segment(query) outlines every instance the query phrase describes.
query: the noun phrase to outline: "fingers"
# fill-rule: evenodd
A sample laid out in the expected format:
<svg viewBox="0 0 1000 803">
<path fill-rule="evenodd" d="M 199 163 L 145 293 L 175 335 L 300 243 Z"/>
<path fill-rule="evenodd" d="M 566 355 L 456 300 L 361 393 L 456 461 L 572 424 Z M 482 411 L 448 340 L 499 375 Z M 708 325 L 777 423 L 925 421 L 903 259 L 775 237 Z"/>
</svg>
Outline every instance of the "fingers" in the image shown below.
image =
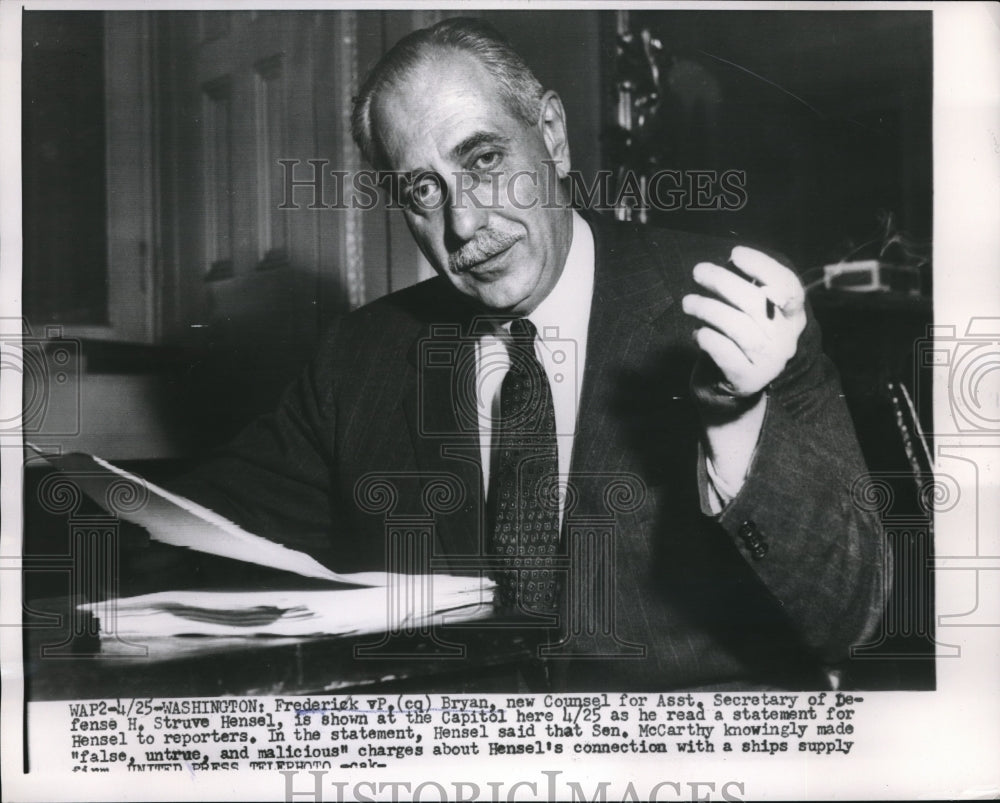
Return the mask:
<svg viewBox="0 0 1000 803">
<path fill-rule="evenodd" d="M 745 378 L 749 368 L 747 359 L 738 346 L 728 337 L 709 327 L 703 327 L 695 330 L 695 339 L 700 349 L 710 357 L 726 378 L 731 387 L 742 393 L 749 393 L 759 389 L 754 387 L 745 387 Z"/>
<path fill-rule="evenodd" d="M 731 270 L 711 263 L 698 263 L 691 274 L 697 283 L 734 307 L 748 314 L 752 314 L 754 310 L 765 310 L 767 297 L 763 289 L 754 285 Z"/>
<path fill-rule="evenodd" d="M 736 271 L 708 262 L 699 263 L 693 269 L 693 279 L 707 294 L 691 293 L 682 299 L 682 310 L 703 324 L 694 332 L 699 348 L 718 366 L 734 396 L 748 396 L 760 391 L 776 378 L 796 352 L 798 338 L 806 324 L 805 292 L 795 273 L 760 251 L 738 245 L 731 253 L 730 261 L 737 267 Z"/>
<path fill-rule="evenodd" d="M 786 317 L 797 314 L 803 309 L 805 296 L 804 290 L 795 273 L 764 253 L 744 246 L 736 246 L 731 253 L 730 260 L 744 273 L 761 284 L 765 295 L 770 298 Z"/>
<path fill-rule="evenodd" d="M 753 355 L 759 351 L 763 341 L 767 338 L 756 322 L 742 310 L 716 299 L 698 295 L 688 295 L 681 300 L 684 312 L 698 319 L 731 340 L 748 359 L 753 359 Z"/>
</svg>

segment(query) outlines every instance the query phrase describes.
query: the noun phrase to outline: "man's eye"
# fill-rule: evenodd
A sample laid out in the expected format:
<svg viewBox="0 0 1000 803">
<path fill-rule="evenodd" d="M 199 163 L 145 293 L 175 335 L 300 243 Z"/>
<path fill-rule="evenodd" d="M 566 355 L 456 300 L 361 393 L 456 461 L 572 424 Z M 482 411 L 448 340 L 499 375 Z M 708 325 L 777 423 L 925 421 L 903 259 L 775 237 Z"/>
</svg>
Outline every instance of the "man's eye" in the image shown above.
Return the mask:
<svg viewBox="0 0 1000 803">
<path fill-rule="evenodd" d="M 419 182 L 413 185 L 408 193 L 411 205 L 421 208 L 434 208 L 439 204 L 441 196 L 441 189 L 438 181 L 430 179 Z"/>
<path fill-rule="evenodd" d="M 488 151 L 476 157 L 474 164 L 474 168 L 478 170 L 488 170 L 498 165 L 502 156 L 499 151 Z"/>
</svg>

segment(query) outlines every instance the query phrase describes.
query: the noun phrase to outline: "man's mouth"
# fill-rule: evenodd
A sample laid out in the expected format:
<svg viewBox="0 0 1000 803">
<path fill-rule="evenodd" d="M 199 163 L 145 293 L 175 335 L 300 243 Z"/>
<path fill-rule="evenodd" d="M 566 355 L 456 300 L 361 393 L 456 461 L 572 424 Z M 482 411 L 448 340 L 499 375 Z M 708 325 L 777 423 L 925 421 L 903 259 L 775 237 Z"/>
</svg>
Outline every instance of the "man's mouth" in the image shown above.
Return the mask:
<svg viewBox="0 0 1000 803">
<path fill-rule="evenodd" d="M 450 266 L 453 271 L 460 274 L 470 273 L 475 274 L 483 274 L 491 272 L 498 267 L 497 262 L 515 245 L 522 239 L 519 235 L 501 239 L 495 238 L 488 244 L 489 248 L 484 254 L 483 246 L 475 247 L 470 251 L 460 251 L 452 257 Z"/>
<path fill-rule="evenodd" d="M 514 240 L 509 245 L 502 249 L 493 253 L 480 261 L 469 265 L 460 270 L 461 273 L 472 273 L 476 274 L 483 273 L 487 273 L 499 267 L 496 262 L 504 255 L 518 242 Z"/>
</svg>

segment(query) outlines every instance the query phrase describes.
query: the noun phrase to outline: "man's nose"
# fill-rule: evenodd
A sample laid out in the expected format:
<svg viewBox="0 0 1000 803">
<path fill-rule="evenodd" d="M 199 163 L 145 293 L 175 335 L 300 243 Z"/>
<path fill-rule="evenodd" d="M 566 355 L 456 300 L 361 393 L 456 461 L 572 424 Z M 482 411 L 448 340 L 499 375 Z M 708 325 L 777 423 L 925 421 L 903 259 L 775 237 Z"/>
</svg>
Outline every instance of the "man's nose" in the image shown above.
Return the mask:
<svg viewBox="0 0 1000 803">
<path fill-rule="evenodd" d="M 454 245 L 459 246 L 474 238 L 479 229 L 483 228 L 487 225 L 488 211 L 475 192 L 475 188 L 469 186 L 468 182 L 462 183 L 462 176 L 458 176 L 450 188 L 446 211 L 447 235 L 454 240 Z"/>
</svg>

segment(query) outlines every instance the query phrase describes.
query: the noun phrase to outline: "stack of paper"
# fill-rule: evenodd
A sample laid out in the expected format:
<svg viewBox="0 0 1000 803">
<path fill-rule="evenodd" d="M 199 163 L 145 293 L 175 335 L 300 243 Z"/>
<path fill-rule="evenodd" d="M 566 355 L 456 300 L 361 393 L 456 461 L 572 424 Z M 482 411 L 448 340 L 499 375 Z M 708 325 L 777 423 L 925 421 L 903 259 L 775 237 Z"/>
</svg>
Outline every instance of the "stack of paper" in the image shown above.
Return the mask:
<svg viewBox="0 0 1000 803">
<path fill-rule="evenodd" d="M 325 590 L 277 591 L 170 591 L 79 605 L 99 620 L 102 637 L 158 638 L 183 635 L 242 636 L 309 636 L 411 631 L 425 625 L 479 619 L 491 614 L 494 583 L 481 577 L 391 574 L 386 572 L 336 573 L 306 554 L 252 534 L 214 512 L 190 500 L 164 490 L 97 457 L 80 453 L 61 456 L 42 455 L 99 505 L 144 528 L 154 540 L 351 587 Z M 113 504 L 115 498 L 128 500 L 129 504 Z"/>
</svg>

